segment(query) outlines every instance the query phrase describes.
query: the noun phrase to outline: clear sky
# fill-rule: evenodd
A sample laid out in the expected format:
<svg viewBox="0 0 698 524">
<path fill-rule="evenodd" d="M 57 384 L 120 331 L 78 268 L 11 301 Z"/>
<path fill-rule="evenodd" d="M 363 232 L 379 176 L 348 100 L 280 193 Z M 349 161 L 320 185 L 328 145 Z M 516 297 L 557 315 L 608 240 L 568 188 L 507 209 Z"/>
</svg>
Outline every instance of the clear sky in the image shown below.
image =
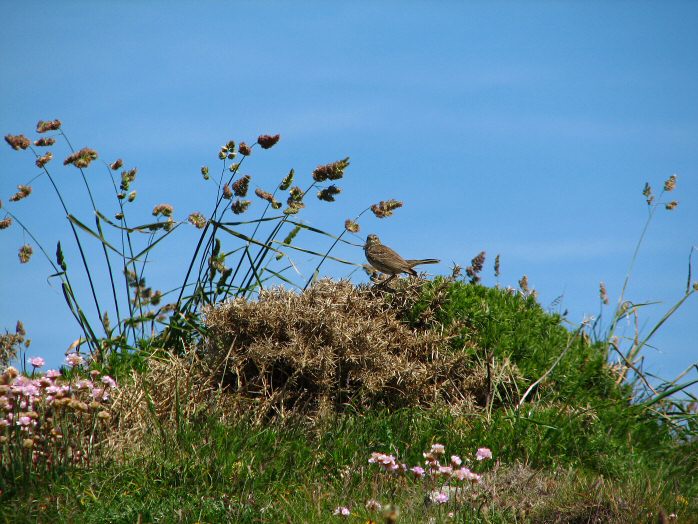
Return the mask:
<svg viewBox="0 0 698 524">
<path fill-rule="evenodd" d="M 155 203 L 172 202 L 178 220 L 195 210 L 206 211 L 213 195 L 198 173 L 202 164 L 216 166 L 218 148 L 229 139 L 253 141 L 260 133 L 280 133 L 283 139 L 273 150 L 254 152 L 247 167 L 256 184 L 269 190 L 292 166 L 305 181 L 315 166 L 349 156 L 351 160 L 337 204 L 313 202 L 305 216 L 310 224 L 339 232 L 344 220 L 380 199 L 397 198 L 406 204 L 388 220 L 363 219 L 361 235 L 373 232 L 408 258 L 437 257 L 444 262 L 428 269 L 446 274 L 454 260 L 464 266 L 481 250 L 488 252 L 484 282 L 493 286 L 492 263 L 495 254 L 502 254 L 502 285 L 514 285 L 525 273 L 546 308 L 559 296 L 573 323 L 599 312 L 598 283 L 605 280 L 612 302 L 617 297 L 648 210 L 640 191 L 647 180 L 658 190 L 669 175 L 678 174 L 677 210 L 656 213 L 626 295 L 633 302 L 662 301 L 642 311 L 641 326 L 645 332 L 685 291 L 689 250 L 698 241 L 698 4 L 689 2 L 315 2 L 4 2 L 0 24 L 0 131 L 30 134 L 38 119 L 60 118 L 74 146 L 91 146 L 108 162 L 120 157 L 139 170 L 136 186 L 145 218 Z M 34 342 L 29 355 L 42 355 L 57 366 L 67 346 L 80 335 L 65 306 L 59 288 L 46 282 L 51 269 L 40 256 L 20 267 L 15 253 L 27 239 L 17 227 L 0 232 L 0 328 L 12 329 L 21 318 Z M 662 329 L 646 353 L 646 367 L 667 378 L 698 360 L 698 300 L 691 300 Z M 38 179 L 31 197 L 12 206 L 53 253 L 56 239 L 71 246 L 71 236 L 46 179 Z M 37 172 L 29 152 L 14 152 L 4 143 L 0 149 L 0 197 L 4 201 Z M 184 231 L 180 239 L 165 245 L 155 254 L 153 285 L 179 274 L 193 233 Z M 51 167 L 73 200 L 75 212 L 88 212 L 76 169 L 59 166 L 64 154 L 58 149 Z M 103 169 L 89 168 L 88 175 L 112 207 Z M 363 250 L 344 246 L 337 254 L 363 263 Z M 346 277 L 346 267 L 328 264 L 324 274 Z M 79 264 L 73 257 L 71 268 L 79 274 Z M 299 244 L 316 240 L 300 236 Z"/>
</svg>

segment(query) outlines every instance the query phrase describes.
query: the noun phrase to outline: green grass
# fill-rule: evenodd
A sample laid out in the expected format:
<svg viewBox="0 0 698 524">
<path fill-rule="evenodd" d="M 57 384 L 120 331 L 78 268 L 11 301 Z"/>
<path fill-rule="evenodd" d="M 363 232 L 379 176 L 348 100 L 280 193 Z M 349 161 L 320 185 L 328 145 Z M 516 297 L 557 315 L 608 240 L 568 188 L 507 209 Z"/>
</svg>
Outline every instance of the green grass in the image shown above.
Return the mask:
<svg viewBox="0 0 698 524">
<path fill-rule="evenodd" d="M 572 339 L 572 347 L 555 369 L 518 410 L 512 399 L 500 395 L 489 409 L 481 407 L 466 413 L 454 413 L 446 407 L 413 407 L 391 411 L 379 408 L 358 412 L 352 410 L 312 422 L 298 418 L 256 426 L 245 415 L 226 423 L 214 412 L 155 433 L 138 445 L 88 469 L 71 471 L 57 480 L 37 479 L 33 486 L 15 485 L 0 497 L 0 519 L 7 522 L 332 522 L 332 509 L 343 504 L 352 507 L 352 522 L 365 522 L 369 516 L 362 507 L 369 497 L 397 505 L 401 511 L 399 522 L 449 522 L 574 522 L 601 521 L 632 522 L 653 521 L 660 510 L 677 513 L 685 523 L 698 514 L 698 441 L 691 427 L 680 433 L 658 413 L 633 400 L 633 387 L 617 384 L 607 365 L 603 344 L 572 336 L 558 316 L 545 312 L 533 299 L 499 289 L 439 280 L 425 286 L 423 298 L 407 318 L 417 324 L 441 288 L 433 324 L 458 327 L 450 351 L 464 351 L 474 365 L 491 353 L 495 362 L 509 358 L 519 369 L 522 388 L 542 376 Z M 388 478 L 366 462 L 372 451 L 392 453 L 411 466 L 423 463 L 422 453 L 436 442 L 444 444 L 448 453 L 471 458 L 478 447 L 491 447 L 495 460 L 476 465 L 496 486 L 496 496 L 481 497 L 475 506 L 428 505 L 423 502 L 427 492 L 418 482 Z M 131 370 L 144 371 L 148 365 L 146 349 L 139 355 L 109 360 L 107 367 L 126 388 Z M 455 511 L 455 521 L 447 518 L 448 511 Z"/>
</svg>

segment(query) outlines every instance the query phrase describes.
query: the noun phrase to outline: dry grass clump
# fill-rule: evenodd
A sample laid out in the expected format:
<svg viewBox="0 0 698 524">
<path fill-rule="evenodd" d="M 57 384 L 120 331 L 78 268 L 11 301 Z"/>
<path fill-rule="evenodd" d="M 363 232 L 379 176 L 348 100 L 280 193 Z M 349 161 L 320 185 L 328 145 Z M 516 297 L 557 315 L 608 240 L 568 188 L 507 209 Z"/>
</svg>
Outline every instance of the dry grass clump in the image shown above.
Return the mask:
<svg viewBox="0 0 698 524">
<path fill-rule="evenodd" d="M 219 370 L 217 380 L 240 397 L 251 400 L 260 416 L 283 415 L 290 411 L 307 414 L 338 411 L 348 404 L 358 407 L 377 405 L 396 407 L 419 404 L 447 403 L 453 406 L 472 406 L 486 382 L 484 366 L 476 366 L 462 353 L 448 349 L 449 332 L 427 328 L 428 320 L 423 328 L 413 328 L 401 319 L 419 297 L 419 283 L 403 284 L 392 294 L 364 286 L 356 287 L 346 281 L 322 280 L 300 294 L 281 288 L 262 291 L 257 301 L 237 299 L 208 308 L 204 314 L 209 336 L 203 355 L 211 368 Z"/>
</svg>

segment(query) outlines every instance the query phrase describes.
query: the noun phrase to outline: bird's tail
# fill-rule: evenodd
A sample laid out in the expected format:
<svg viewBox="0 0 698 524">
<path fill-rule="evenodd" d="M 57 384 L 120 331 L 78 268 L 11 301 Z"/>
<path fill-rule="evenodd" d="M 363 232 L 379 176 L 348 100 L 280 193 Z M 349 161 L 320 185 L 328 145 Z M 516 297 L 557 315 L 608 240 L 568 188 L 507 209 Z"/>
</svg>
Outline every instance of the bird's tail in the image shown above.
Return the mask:
<svg viewBox="0 0 698 524">
<path fill-rule="evenodd" d="M 417 259 L 419 260 L 411 259 L 406 260 L 406 261 L 410 268 L 414 267 L 418 265 L 427 264 L 435 264 L 440 262 L 440 260 L 436 259 Z"/>
</svg>

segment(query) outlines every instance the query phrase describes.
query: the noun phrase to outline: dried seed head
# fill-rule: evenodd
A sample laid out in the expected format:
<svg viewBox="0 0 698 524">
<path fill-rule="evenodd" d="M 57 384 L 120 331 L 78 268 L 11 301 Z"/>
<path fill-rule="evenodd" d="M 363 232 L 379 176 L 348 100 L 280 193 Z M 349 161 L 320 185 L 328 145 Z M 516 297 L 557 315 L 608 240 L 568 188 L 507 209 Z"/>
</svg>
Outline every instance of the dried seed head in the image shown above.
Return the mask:
<svg viewBox="0 0 698 524">
<path fill-rule="evenodd" d="M 646 197 L 646 201 L 648 205 L 651 205 L 654 199 L 654 197 L 652 193 L 652 189 L 649 183 L 647 181 L 644 187 L 642 194 Z"/>
<path fill-rule="evenodd" d="M 694 282 L 692 287 L 694 291 L 698 291 L 698 281 Z"/>
<path fill-rule="evenodd" d="M 471 261 L 471 265 L 466 268 L 466 273 L 470 278 L 470 282 L 474 284 L 478 283 L 481 279 L 479 275 L 483 268 L 486 256 L 486 252 L 482 251 L 475 257 Z"/>
<path fill-rule="evenodd" d="M 245 212 L 251 204 L 251 201 L 238 199 L 233 202 L 231 206 L 232 211 L 236 214 L 241 214 Z"/>
<path fill-rule="evenodd" d="M 291 169 L 288 175 L 284 178 L 280 184 L 279 189 L 284 191 L 288 189 L 291 185 L 293 181 L 295 173 L 294 169 Z"/>
<path fill-rule="evenodd" d="M 111 170 L 116 171 L 120 169 L 123 165 L 123 161 L 122 159 L 118 159 L 109 166 Z"/>
<path fill-rule="evenodd" d="M 347 219 L 344 225 L 346 230 L 353 233 L 358 233 L 360 229 L 360 227 L 358 223 L 350 219 Z"/>
<path fill-rule="evenodd" d="M 233 194 L 233 191 L 228 184 L 225 184 L 223 188 L 223 198 L 228 200 L 232 198 Z"/>
<path fill-rule="evenodd" d="M 371 205 L 371 210 L 377 218 L 384 218 L 392 215 L 394 210 L 403 206 L 402 202 L 392 199 L 386 201 L 382 201 L 377 204 Z"/>
<path fill-rule="evenodd" d="M 204 179 L 207 180 L 210 178 L 209 175 L 209 168 L 206 166 L 202 166 L 201 169 L 201 173 Z"/>
<path fill-rule="evenodd" d="M 42 121 L 40 120 L 37 124 L 36 131 L 39 133 L 43 133 L 48 131 L 52 131 L 60 129 L 61 125 L 61 120 L 56 119 L 52 121 Z"/>
<path fill-rule="evenodd" d="M 665 209 L 670 211 L 674 209 L 678 206 L 678 201 L 671 201 L 665 205 Z"/>
<path fill-rule="evenodd" d="M 673 174 L 665 181 L 664 186 L 664 191 L 670 192 L 674 190 L 676 186 L 677 178 L 678 177 L 674 174 Z"/>
<path fill-rule="evenodd" d="M 97 415 L 98 418 L 102 420 L 108 420 L 111 418 L 111 414 L 107 411 L 100 411 Z"/>
<path fill-rule="evenodd" d="M 169 204 L 159 204 L 154 207 L 152 212 L 153 216 L 157 216 L 161 215 L 165 217 L 171 217 L 173 213 L 173 206 Z"/>
<path fill-rule="evenodd" d="M 188 220 L 193 225 L 198 229 L 203 229 L 206 225 L 207 221 L 205 217 L 199 212 L 194 212 L 189 215 Z"/>
<path fill-rule="evenodd" d="M 0 230 L 6 229 L 10 227 L 12 223 L 12 219 L 13 218 L 9 217 L 4 218 L 6 219 L 0 220 Z"/>
<path fill-rule="evenodd" d="M 313 171 L 312 176 L 316 182 L 322 182 L 326 180 L 335 180 L 343 178 L 344 171 L 349 164 L 349 157 L 344 158 L 344 159 L 327 164 L 319 166 Z"/>
<path fill-rule="evenodd" d="M 294 215 L 298 213 L 298 212 L 306 206 L 303 202 L 294 202 L 289 199 L 288 203 L 288 207 L 283 211 L 284 214 L 289 215 Z"/>
<path fill-rule="evenodd" d="M 459 265 L 454 263 L 454 265 L 452 269 L 452 273 L 451 277 L 452 279 L 456 279 L 460 276 L 462 271 L 462 267 Z"/>
<path fill-rule="evenodd" d="M 494 269 L 495 273 L 495 277 L 499 277 L 501 273 L 500 272 L 500 256 L 498 253 L 495 258 Z"/>
<path fill-rule="evenodd" d="M 66 165 L 71 164 L 78 168 L 84 168 L 88 167 L 90 163 L 98 158 L 98 154 L 95 150 L 86 147 L 70 155 L 64 160 L 63 164 Z"/>
<path fill-rule="evenodd" d="M 22 320 L 18 320 L 16 324 L 15 331 L 15 333 L 21 337 L 27 336 L 26 335 L 26 331 L 24 327 Z"/>
<path fill-rule="evenodd" d="M 137 192 L 135 191 L 131 191 L 128 196 L 128 202 L 133 202 L 135 199 L 137 195 Z"/>
<path fill-rule="evenodd" d="M 233 183 L 232 188 L 235 196 L 240 197 L 246 197 L 249 187 L 249 183 L 251 179 L 250 175 L 245 175 Z"/>
<path fill-rule="evenodd" d="M 334 185 L 328 186 L 330 187 L 325 188 L 318 192 L 317 196 L 319 200 L 330 202 L 334 202 L 335 200 L 334 196 L 340 193 L 342 190 Z"/>
<path fill-rule="evenodd" d="M 269 202 L 273 202 L 273 195 L 270 193 L 261 189 L 262 188 L 258 188 L 255 190 L 255 194 L 260 198 Z"/>
<path fill-rule="evenodd" d="M 291 202 L 297 203 L 302 202 L 304 195 L 303 190 L 297 186 L 292 187 L 289 192 L 288 204 L 291 205 Z"/>
<path fill-rule="evenodd" d="M 37 167 L 42 168 L 50 161 L 52 160 L 53 156 L 51 152 L 49 151 L 44 155 L 37 158 L 35 162 L 37 166 Z"/>
<path fill-rule="evenodd" d="M 56 142 L 54 138 L 50 137 L 43 137 L 39 139 L 34 141 L 34 145 L 40 147 L 47 147 L 52 145 Z"/>
<path fill-rule="evenodd" d="M 115 214 L 115 219 L 120 220 L 122 220 L 124 218 L 124 214 L 120 212 Z"/>
<path fill-rule="evenodd" d="M 251 147 L 246 144 L 245 142 L 241 142 L 239 145 L 238 149 L 241 155 L 245 156 L 249 156 L 252 152 L 252 151 Z"/>
<path fill-rule="evenodd" d="M 264 149 L 268 149 L 274 146 L 280 139 L 280 135 L 278 134 L 272 136 L 268 135 L 260 135 L 257 141 L 260 146 Z"/>
<path fill-rule="evenodd" d="M 19 201 L 25 198 L 31 194 L 32 190 L 31 186 L 17 185 L 18 192 L 10 197 L 10 201 L 15 202 Z"/>
<path fill-rule="evenodd" d="M 605 304 L 609 304 L 609 299 L 607 294 L 607 290 L 604 282 L 602 281 L 601 280 L 599 287 L 599 293 L 601 301 Z"/>
<path fill-rule="evenodd" d="M 167 220 L 163 225 L 163 227 L 166 231 L 170 231 L 174 228 L 175 224 L 174 220 L 170 215 Z"/>
<path fill-rule="evenodd" d="M 518 281 L 521 290 L 526 293 L 530 292 L 529 291 L 528 283 L 528 279 L 526 275 L 525 275 Z"/>
<path fill-rule="evenodd" d="M 15 151 L 20 149 L 25 150 L 29 147 L 31 143 L 29 139 L 27 139 L 23 134 L 17 135 L 11 135 L 9 134 L 4 137 L 6 141 Z"/>
<path fill-rule="evenodd" d="M 31 258 L 33 254 L 33 250 L 31 246 L 26 244 L 19 249 L 18 256 L 21 264 L 28 263 Z"/>
<path fill-rule="evenodd" d="M 121 174 L 121 180 L 120 189 L 123 191 L 128 191 L 131 182 L 135 181 L 137 171 L 136 167 L 128 171 L 123 171 Z"/>
</svg>

